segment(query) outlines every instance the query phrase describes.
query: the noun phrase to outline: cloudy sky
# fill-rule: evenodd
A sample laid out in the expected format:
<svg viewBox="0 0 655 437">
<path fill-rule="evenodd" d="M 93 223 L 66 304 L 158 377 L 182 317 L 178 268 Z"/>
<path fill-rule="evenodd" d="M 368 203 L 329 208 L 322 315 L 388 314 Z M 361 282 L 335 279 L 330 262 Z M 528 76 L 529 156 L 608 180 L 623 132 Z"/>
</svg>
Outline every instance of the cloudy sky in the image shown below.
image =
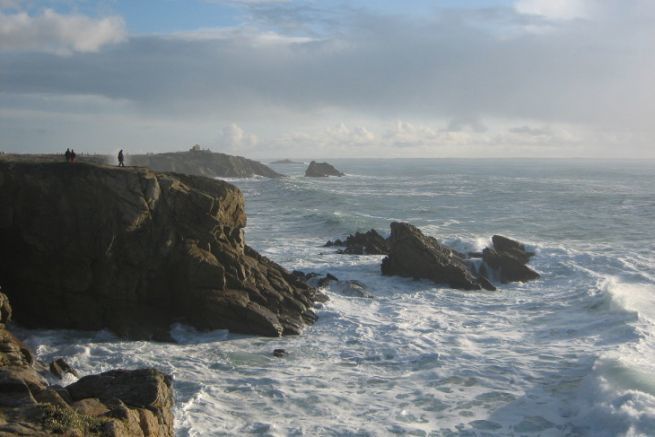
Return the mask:
<svg viewBox="0 0 655 437">
<path fill-rule="evenodd" d="M 655 1 L 651 0 L 320 0 L 0 0 L 0 152 L 55 152 L 71 146 L 78 151 L 112 152 L 123 146 L 129 152 L 184 150 L 196 143 L 215 150 L 258 158 L 304 157 L 614 157 L 655 158 Z"/>
</svg>

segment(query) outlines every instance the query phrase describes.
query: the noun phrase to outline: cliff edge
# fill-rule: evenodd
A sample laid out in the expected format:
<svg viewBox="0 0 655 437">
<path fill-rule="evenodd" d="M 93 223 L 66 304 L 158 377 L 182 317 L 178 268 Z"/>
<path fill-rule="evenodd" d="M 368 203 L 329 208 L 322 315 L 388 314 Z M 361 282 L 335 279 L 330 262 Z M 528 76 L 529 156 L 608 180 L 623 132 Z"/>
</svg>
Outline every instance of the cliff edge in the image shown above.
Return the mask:
<svg viewBox="0 0 655 437">
<path fill-rule="evenodd" d="M 237 188 L 225 182 L 196 176 L 160 173 L 144 168 L 119 168 L 80 163 L 75 164 L 31 162 L 2 159 L 0 165 L 0 281 L 16 311 L 16 321 L 29 328 L 108 329 L 123 337 L 137 339 L 167 339 L 170 323 L 183 322 L 200 329 L 228 329 L 234 332 L 273 336 L 299 333 L 304 325 L 316 320 L 312 308 L 315 290 L 300 282 L 280 266 L 260 255 L 245 244 L 243 230 L 246 224 L 243 195 Z"/>
</svg>

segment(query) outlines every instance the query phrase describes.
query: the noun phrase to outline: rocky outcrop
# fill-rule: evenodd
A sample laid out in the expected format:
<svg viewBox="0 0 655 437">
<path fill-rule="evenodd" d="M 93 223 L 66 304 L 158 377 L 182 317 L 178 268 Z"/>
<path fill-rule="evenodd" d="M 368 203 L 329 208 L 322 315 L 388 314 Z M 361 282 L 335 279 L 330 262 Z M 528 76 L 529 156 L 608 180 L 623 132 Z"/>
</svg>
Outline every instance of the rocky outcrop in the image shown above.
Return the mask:
<svg viewBox="0 0 655 437">
<path fill-rule="evenodd" d="M 482 253 L 482 258 L 484 262 L 481 268 L 481 274 L 488 277 L 495 276 L 503 283 L 514 282 L 516 281 L 523 282 L 540 278 L 540 275 L 526 265 L 534 254 L 526 250 L 524 245 L 514 240 L 498 235 L 492 236 L 493 248 L 485 248 Z"/>
<path fill-rule="evenodd" d="M 0 159 L 0 260 L 0 283 L 6 286 L 19 323 L 31 328 L 110 329 L 121 337 L 144 339 L 167 339 L 169 324 L 182 321 L 199 329 L 227 329 L 237 332 L 271 336 L 299 333 L 304 325 L 316 320 L 312 309 L 314 290 L 276 264 L 260 255 L 245 244 L 243 231 L 246 221 L 243 196 L 237 188 L 225 182 L 196 176 L 159 173 L 143 168 L 118 168 L 84 164 L 17 162 Z"/>
<path fill-rule="evenodd" d="M 7 436 L 49 436 L 55 434 L 74 436 L 99 435 L 104 436 L 128 436 L 169 437 L 174 435 L 172 406 L 173 396 L 170 377 L 154 369 L 116 370 L 97 375 L 87 376 L 66 387 L 55 385 L 50 386 L 42 375 L 47 371 L 43 364 L 35 361 L 30 351 L 6 329 L 3 322 L 0 326 L 0 435 Z M 0 299 L 7 300 L 6 296 L 0 292 Z"/>
<path fill-rule="evenodd" d="M 438 242 L 435 238 L 425 235 L 416 227 L 407 223 L 393 222 L 391 226 L 391 233 L 389 240 L 390 254 L 382 260 L 382 275 L 396 275 L 408 277 L 428 279 L 438 284 L 447 284 L 453 288 L 468 290 L 478 290 L 482 289 L 495 290 L 494 286 L 486 279 L 475 274 L 462 255 Z"/>
<path fill-rule="evenodd" d="M 319 163 L 312 160 L 305 172 L 305 177 L 322 177 L 335 176 L 340 177 L 345 175 L 339 171 L 330 164 L 325 162 L 323 163 Z"/>
<path fill-rule="evenodd" d="M 271 164 L 301 164 L 301 162 L 296 162 L 290 159 L 282 159 L 280 160 L 272 161 Z"/>
<path fill-rule="evenodd" d="M 272 178 L 278 178 L 283 176 L 262 163 L 242 157 L 202 150 L 195 148 L 187 152 L 182 152 L 136 155 L 127 155 L 127 161 L 129 165 L 148 167 L 156 171 L 167 172 L 174 172 L 211 177 L 220 177 L 243 178 L 257 175 Z"/>
<path fill-rule="evenodd" d="M 345 249 L 337 251 L 338 253 L 345 254 L 368 255 L 383 255 L 388 254 L 389 248 L 387 240 L 383 237 L 375 230 L 371 229 L 365 233 L 357 232 L 348 236 L 345 241 L 340 240 L 328 241 L 324 247 L 332 247 L 336 246 L 345 247 Z"/>
<path fill-rule="evenodd" d="M 481 289 L 492 290 L 496 289 L 491 280 L 505 283 L 518 281 L 522 282 L 537 279 L 541 276 L 526 265 L 534 253 L 527 251 L 524 245 L 514 240 L 497 235 L 492 236 L 493 247 L 484 249 L 481 253 L 469 253 L 469 257 L 443 245 L 432 237 L 426 236 L 415 226 L 405 223 L 393 222 L 391 226 L 391 236 L 387 239 L 390 249 L 389 256 L 383 259 L 382 268 L 383 275 L 393 275 L 429 279 L 436 283 L 444 283 L 453 288 L 468 290 L 477 290 Z M 483 258 L 475 263 L 469 258 Z"/>
</svg>

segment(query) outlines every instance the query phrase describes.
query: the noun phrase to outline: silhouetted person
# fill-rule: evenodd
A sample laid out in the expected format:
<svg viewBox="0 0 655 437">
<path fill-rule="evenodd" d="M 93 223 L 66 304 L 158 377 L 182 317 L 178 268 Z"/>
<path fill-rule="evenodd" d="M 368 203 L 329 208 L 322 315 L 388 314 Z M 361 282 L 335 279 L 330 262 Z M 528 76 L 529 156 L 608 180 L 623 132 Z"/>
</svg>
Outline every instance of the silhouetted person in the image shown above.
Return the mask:
<svg viewBox="0 0 655 437">
<path fill-rule="evenodd" d="M 123 149 L 121 149 L 118 154 L 118 162 L 119 162 L 118 166 L 120 167 L 124 167 L 124 158 Z"/>
<path fill-rule="evenodd" d="M 76 152 L 75 154 L 74 149 L 72 149 L 70 153 L 70 162 L 73 163 L 75 162 L 76 156 Z"/>
<path fill-rule="evenodd" d="M 67 149 L 64 155 L 65 155 L 65 157 L 66 161 L 70 163 L 71 159 L 71 152 L 69 148 L 67 148 Z"/>
</svg>

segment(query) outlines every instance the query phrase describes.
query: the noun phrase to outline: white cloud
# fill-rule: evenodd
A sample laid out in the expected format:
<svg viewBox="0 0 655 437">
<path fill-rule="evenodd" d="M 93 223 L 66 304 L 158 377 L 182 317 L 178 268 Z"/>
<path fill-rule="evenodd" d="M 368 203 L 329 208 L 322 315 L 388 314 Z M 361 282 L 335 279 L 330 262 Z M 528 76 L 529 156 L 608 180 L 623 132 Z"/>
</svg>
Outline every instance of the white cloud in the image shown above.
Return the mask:
<svg viewBox="0 0 655 437">
<path fill-rule="evenodd" d="M 593 0 L 518 0 L 515 4 L 515 9 L 520 13 L 524 14 L 541 16 L 548 19 L 557 20 L 567 20 L 579 18 L 587 18 L 592 11 Z"/>
<path fill-rule="evenodd" d="M 243 149 L 248 149 L 253 147 L 258 144 L 258 139 L 256 135 L 245 131 L 236 123 L 232 123 L 222 128 L 219 137 L 219 145 L 230 150 L 237 152 Z"/>
<path fill-rule="evenodd" d="M 203 28 L 191 31 L 177 32 L 162 36 L 165 38 L 192 42 L 197 41 L 220 41 L 231 42 L 238 41 L 242 44 L 246 44 L 252 47 L 283 45 L 308 43 L 314 41 L 314 39 L 306 36 L 291 36 L 271 31 L 262 31 L 257 29 L 245 27 L 230 27 L 226 28 Z"/>
<path fill-rule="evenodd" d="M 0 11 L 0 50 L 7 51 L 26 51 L 68 54 L 74 52 L 97 52 L 102 46 L 121 42 L 127 40 L 127 35 L 124 22 L 120 17 L 113 16 L 100 19 L 94 19 L 81 15 L 63 15 L 47 8 L 40 15 L 31 16 L 24 12 L 6 14 Z"/>
</svg>

